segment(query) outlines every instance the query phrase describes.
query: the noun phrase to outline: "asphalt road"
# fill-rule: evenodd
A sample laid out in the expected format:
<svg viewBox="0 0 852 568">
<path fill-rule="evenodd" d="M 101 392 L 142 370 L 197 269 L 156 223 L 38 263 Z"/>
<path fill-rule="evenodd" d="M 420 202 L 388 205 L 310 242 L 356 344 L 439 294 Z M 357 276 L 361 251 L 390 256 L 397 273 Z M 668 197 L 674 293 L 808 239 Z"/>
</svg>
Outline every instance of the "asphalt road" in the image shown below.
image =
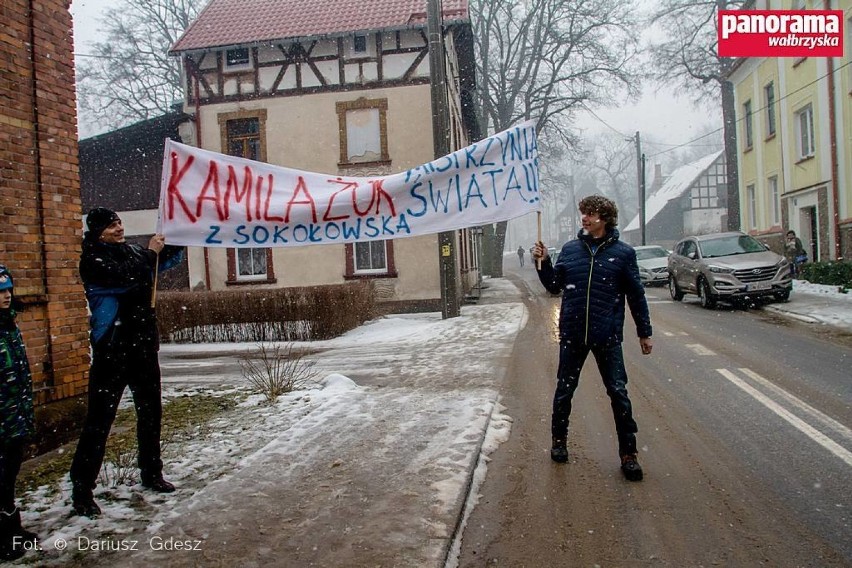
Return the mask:
<svg viewBox="0 0 852 568">
<path fill-rule="evenodd" d="M 531 266 L 521 270 L 511 267 L 506 276 L 528 287 L 529 321 L 516 343 L 502 401 L 514 422 L 511 437 L 492 455 L 480 500 L 467 522 L 461 546 L 460 566 L 562 567 L 585 566 L 852 566 L 852 493 L 849 488 L 852 469 L 852 348 L 848 338 L 817 332 L 806 325 L 784 320 L 761 310 L 703 309 L 693 300 L 675 304 L 664 289 L 648 290 L 655 335 L 654 355 L 643 358 L 628 315 L 625 354 L 645 476 L 643 483 L 627 483 L 620 474 L 611 410 L 594 363 L 587 361 L 577 393 L 569 441 L 570 463 L 560 466 L 549 459 L 549 419 L 557 353 L 555 330 L 559 301 L 543 291 Z"/>
</svg>

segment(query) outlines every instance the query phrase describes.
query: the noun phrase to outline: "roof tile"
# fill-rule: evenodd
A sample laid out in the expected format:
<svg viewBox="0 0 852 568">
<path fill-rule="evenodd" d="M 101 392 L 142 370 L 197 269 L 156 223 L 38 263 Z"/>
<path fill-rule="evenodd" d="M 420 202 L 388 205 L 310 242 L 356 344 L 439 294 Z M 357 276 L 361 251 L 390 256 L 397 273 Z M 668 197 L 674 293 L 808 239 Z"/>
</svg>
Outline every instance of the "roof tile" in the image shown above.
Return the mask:
<svg viewBox="0 0 852 568">
<path fill-rule="evenodd" d="M 257 0 L 211 0 L 172 48 L 171 53 L 216 47 L 261 43 L 266 41 L 334 35 L 360 31 L 421 27 L 425 26 L 427 0 Z M 468 20 L 468 0 L 442 0 L 445 21 L 452 20 Z"/>
</svg>

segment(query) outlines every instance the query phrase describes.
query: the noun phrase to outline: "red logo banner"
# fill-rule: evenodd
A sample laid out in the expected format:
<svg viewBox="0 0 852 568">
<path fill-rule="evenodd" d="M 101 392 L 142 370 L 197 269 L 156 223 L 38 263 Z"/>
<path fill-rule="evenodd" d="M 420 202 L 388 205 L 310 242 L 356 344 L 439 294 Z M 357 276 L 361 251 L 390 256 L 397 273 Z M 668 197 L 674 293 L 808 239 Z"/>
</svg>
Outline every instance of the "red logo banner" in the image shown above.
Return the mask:
<svg viewBox="0 0 852 568">
<path fill-rule="evenodd" d="M 844 18 L 842 10 L 719 10 L 717 23 L 718 43 L 718 53 L 720 57 L 843 57 Z"/>
</svg>

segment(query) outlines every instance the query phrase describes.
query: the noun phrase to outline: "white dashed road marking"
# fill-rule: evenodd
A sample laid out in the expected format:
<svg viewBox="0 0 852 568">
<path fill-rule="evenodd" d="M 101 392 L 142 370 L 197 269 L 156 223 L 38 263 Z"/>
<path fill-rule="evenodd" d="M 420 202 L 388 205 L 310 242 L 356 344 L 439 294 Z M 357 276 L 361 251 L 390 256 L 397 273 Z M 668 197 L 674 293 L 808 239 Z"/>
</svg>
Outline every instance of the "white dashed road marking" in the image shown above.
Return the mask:
<svg viewBox="0 0 852 568">
<path fill-rule="evenodd" d="M 780 405 L 769 397 L 765 395 L 727 369 L 715 369 L 725 378 L 810 438 L 842 460 L 848 465 L 852 467 L 852 453 L 810 424 L 801 419 Z M 805 406 L 819 415 L 823 415 L 795 397 L 785 392 L 783 397 L 801 409 Z M 746 373 L 741 369 L 749 378 L 754 378 L 751 372 Z M 762 382 L 756 379 L 763 386 L 767 386 Z M 829 417 L 825 416 L 826 419 L 831 420 Z M 846 428 L 839 424 L 840 428 Z M 771 389 L 775 391 L 778 387 Z"/>
</svg>

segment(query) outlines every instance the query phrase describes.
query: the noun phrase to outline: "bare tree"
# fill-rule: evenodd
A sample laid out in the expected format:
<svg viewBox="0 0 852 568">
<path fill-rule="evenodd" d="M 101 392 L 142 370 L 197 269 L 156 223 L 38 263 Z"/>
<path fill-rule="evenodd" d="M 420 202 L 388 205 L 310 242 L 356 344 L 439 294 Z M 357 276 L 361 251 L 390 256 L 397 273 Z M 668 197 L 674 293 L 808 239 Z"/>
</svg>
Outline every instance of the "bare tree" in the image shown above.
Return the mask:
<svg viewBox="0 0 852 568">
<path fill-rule="evenodd" d="M 613 199 L 619 208 L 621 219 L 631 219 L 638 210 L 638 196 L 635 191 L 637 176 L 636 159 L 634 147 L 631 141 L 609 133 L 601 133 L 591 139 L 588 150 L 589 162 L 593 169 L 598 175 L 600 192 Z"/>
<path fill-rule="evenodd" d="M 89 54 L 78 67 L 78 94 L 83 115 L 102 126 L 116 128 L 168 112 L 174 103 L 182 99 L 180 64 L 178 59 L 168 56 L 168 50 L 197 15 L 205 0 L 120 0 L 102 14 L 101 20 L 106 39 L 93 45 Z"/>
<path fill-rule="evenodd" d="M 631 3 L 618 0 L 471 0 L 470 9 L 478 59 L 477 73 L 479 82 L 478 101 L 484 132 L 493 133 L 507 128 L 520 120 L 535 119 L 541 141 L 571 146 L 575 141 L 570 129 L 572 116 L 580 106 L 610 101 L 617 92 L 624 90 L 635 93 L 637 87 L 632 66 L 637 47 Z M 501 256 L 505 240 L 506 222 L 497 224 L 492 262 L 493 276 L 502 276 Z"/>
<path fill-rule="evenodd" d="M 717 47 L 717 10 L 740 8 L 744 4 L 743 0 L 661 0 L 652 19 L 653 23 L 662 26 L 664 40 L 653 45 L 654 74 L 658 80 L 674 86 L 682 92 L 693 94 L 701 100 L 720 100 L 722 108 L 725 150 L 728 175 L 727 201 L 728 213 L 728 229 L 739 230 L 740 222 L 736 144 L 736 115 L 733 86 L 726 77 L 732 66 L 732 59 L 719 57 Z"/>
</svg>

